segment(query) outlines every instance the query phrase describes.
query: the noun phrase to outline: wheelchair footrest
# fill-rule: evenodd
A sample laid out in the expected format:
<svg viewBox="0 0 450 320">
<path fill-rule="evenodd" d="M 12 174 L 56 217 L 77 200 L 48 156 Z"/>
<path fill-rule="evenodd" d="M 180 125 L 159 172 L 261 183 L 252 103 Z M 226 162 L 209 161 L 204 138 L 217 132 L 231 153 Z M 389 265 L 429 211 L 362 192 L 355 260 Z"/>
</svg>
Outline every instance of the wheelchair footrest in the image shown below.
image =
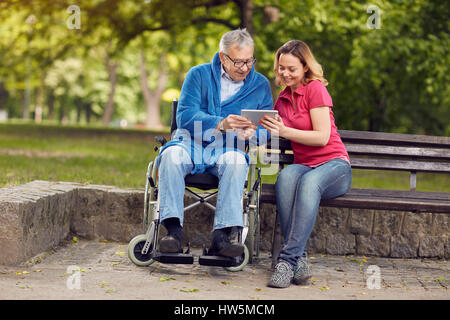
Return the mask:
<svg viewBox="0 0 450 320">
<path fill-rule="evenodd" d="M 199 257 L 199 265 L 212 266 L 231 267 L 236 265 L 236 259 L 234 258 L 219 256 L 204 255 Z"/>
<path fill-rule="evenodd" d="M 193 255 L 189 254 L 181 253 L 163 253 L 157 252 L 153 258 L 155 260 L 162 263 L 177 264 L 192 264 L 194 263 L 194 259 Z"/>
</svg>

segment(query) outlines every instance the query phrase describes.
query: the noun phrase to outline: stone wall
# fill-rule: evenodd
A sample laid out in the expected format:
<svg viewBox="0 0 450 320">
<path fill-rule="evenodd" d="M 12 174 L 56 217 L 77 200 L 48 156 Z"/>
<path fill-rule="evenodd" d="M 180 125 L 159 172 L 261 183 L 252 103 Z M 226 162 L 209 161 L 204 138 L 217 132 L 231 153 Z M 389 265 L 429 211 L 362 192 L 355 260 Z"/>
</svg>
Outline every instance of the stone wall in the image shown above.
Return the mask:
<svg viewBox="0 0 450 320">
<path fill-rule="evenodd" d="M 337 255 L 345 255 L 350 254 L 399 258 L 425 257 L 430 258 L 436 257 L 449 259 L 450 255 L 450 215 L 445 213 L 423 213 L 375 210 L 321 207 L 312 233 L 307 243 L 307 252 L 322 253 Z M 265 235 L 274 223 L 273 213 L 274 205 L 263 205 L 262 212 L 267 211 L 265 216 L 270 217 L 263 226 Z M 270 239 L 265 238 L 265 244 Z"/>
<path fill-rule="evenodd" d="M 143 190 L 135 190 L 121 189 L 110 186 L 88 185 L 63 182 L 34 181 L 27 184 L 10 188 L 0 188 L 0 264 L 11 265 L 20 263 L 56 245 L 69 236 L 76 235 L 83 238 L 127 242 L 136 235 L 142 233 Z M 311 236 L 307 244 L 308 252 L 315 252 L 339 255 L 352 254 L 391 257 L 433 257 L 450 258 L 449 230 L 450 218 L 448 214 L 383 211 L 321 207 Z M 184 229 L 185 241 L 194 246 L 209 245 L 213 216 L 212 210 L 202 206 L 186 212 Z M 264 203 L 261 207 L 261 250 L 270 250 L 275 219 L 275 206 Z M 186 205 L 193 200 L 186 194 Z"/>
</svg>

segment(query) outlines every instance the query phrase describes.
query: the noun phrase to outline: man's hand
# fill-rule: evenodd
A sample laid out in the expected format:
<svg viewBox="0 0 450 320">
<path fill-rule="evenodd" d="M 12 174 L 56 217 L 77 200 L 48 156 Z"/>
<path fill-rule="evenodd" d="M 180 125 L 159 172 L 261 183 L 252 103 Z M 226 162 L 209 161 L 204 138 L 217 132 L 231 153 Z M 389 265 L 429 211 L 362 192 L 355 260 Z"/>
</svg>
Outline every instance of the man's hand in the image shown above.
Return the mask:
<svg viewBox="0 0 450 320">
<path fill-rule="evenodd" d="M 242 140 L 247 140 L 253 137 L 258 127 L 245 117 L 231 114 L 221 121 L 223 121 L 223 130 L 228 131 L 238 131 L 237 134 L 238 138 Z M 220 122 L 216 129 L 218 130 L 220 126 Z"/>
<path fill-rule="evenodd" d="M 248 128 L 253 128 L 251 129 L 256 130 L 257 126 L 255 125 L 249 120 L 245 117 L 239 115 L 235 115 L 231 114 L 232 115 L 229 115 L 224 119 L 223 126 L 225 130 L 230 130 L 234 131 L 240 129 L 244 130 Z"/>
</svg>

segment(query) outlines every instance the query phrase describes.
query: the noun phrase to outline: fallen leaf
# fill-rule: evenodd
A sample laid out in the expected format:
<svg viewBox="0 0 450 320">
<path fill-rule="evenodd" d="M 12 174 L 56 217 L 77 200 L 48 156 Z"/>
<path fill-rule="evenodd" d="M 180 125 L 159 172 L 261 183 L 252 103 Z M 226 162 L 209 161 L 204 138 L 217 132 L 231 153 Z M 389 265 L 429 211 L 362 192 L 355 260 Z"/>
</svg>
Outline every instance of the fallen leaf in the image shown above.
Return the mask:
<svg viewBox="0 0 450 320">
<path fill-rule="evenodd" d="M 73 275 L 68 273 L 65 273 L 57 275 L 59 277 L 65 277 Z"/>
<path fill-rule="evenodd" d="M 325 286 L 321 287 L 318 288 L 323 291 L 331 289 L 329 287 Z"/>
<path fill-rule="evenodd" d="M 120 251 L 116 251 L 118 252 L 115 252 L 115 254 L 120 256 L 123 257 L 125 256 L 125 252 Z"/>
<path fill-rule="evenodd" d="M 227 285 L 231 284 L 231 282 L 223 281 L 222 280 L 221 284 Z"/>
<path fill-rule="evenodd" d="M 33 289 L 33 287 L 31 286 L 25 285 L 27 286 L 18 286 L 18 288 L 23 289 Z"/>
<path fill-rule="evenodd" d="M 115 293 L 118 291 L 114 289 L 109 289 L 104 292 L 109 294 L 110 293 Z"/>
<path fill-rule="evenodd" d="M 34 270 L 34 272 L 42 272 L 42 270 L 38 269 L 39 270 Z"/>
<path fill-rule="evenodd" d="M 180 289 L 181 292 L 197 292 L 200 290 L 195 288 L 193 289 Z"/>
<path fill-rule="evenodd" d="M 433 280 L 436 282 L 443 282 L 447 281 L 447 279 L 441 276 L 442 277 L 436 278 Z"/>
<path fill-rule="evenodd" d="M 175 278 L 168 276 L 164 276 L 166 277 L 162 277 L 158 280 L 161 282 L 172 280 L 176 280 Z"/>
<path fill-rule="evenodd" d="M 71 241 L 72 243 L 76 243 L 80 240 L 78 238 L 74 236 Z"/>
<path fill-rule="evenodd" d="M 101 288 L 103 288 L 110 286 L 109 285 L 107 282 L 103 281 L 97 285 Z"/>
<path fill-rule="evenodd" d="M 344 272 L 344 270 L 340 267 L 336 267 L 335 270 L 339 272 Z"/>
</svg>

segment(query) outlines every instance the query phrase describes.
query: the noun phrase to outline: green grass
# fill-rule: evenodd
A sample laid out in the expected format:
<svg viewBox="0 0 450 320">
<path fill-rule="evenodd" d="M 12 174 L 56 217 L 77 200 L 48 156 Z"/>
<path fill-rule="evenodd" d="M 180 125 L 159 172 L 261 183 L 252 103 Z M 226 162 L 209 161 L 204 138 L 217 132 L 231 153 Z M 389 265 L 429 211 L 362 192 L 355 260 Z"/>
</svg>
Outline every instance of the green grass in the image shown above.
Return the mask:
<svg viewBox="0 0 450 320">
<path fill-rule="evenodd" d="M 66 181 L 95 184 L 113 185 L 118 187 L 141 188 L 145 183 L 145 175 L 149 161 L 153 159 L 156 155 L 153 149 L 155 144 L 154 137 L 161 134 L 168 136 L 168 132 L 160 133 L 145 131 L 112 129 L 106 128 L 62 127 L 55 126 L 16 124 L 0 124 L 0 186 L 9 186 L 21 184 L 35 180 Z"/>
<path fill-rule="evenodd" d="M 53 125 L 41 125 L 13 123 L 1 123 L 0 128 L 0 187 L 13 186 L 36 180 L 65 181 L 94 184 L 112 185 L 123 188 L 143 188 L 145 183 L 145 175 L 148 163 L 157 155 L 153 149 L 155 144 L 154 137 L 158 135 L 169 136 L 168 132 L 155 132 L 140 130 L 124 130 L 112 128 L 64 127 Z M 409 190 L 409 172 L 393 172 L 365 170 L 353 170 L 353 177 L 352 188 L 374 188 L 398 190 Z M 418 174 L 417 181 L 417 190 L 424 191 L 450 192 L 450 175 L 428 174 Z M 274 183 L 277 175 L 264 175 L 262 183 Z"/>
</svg>

